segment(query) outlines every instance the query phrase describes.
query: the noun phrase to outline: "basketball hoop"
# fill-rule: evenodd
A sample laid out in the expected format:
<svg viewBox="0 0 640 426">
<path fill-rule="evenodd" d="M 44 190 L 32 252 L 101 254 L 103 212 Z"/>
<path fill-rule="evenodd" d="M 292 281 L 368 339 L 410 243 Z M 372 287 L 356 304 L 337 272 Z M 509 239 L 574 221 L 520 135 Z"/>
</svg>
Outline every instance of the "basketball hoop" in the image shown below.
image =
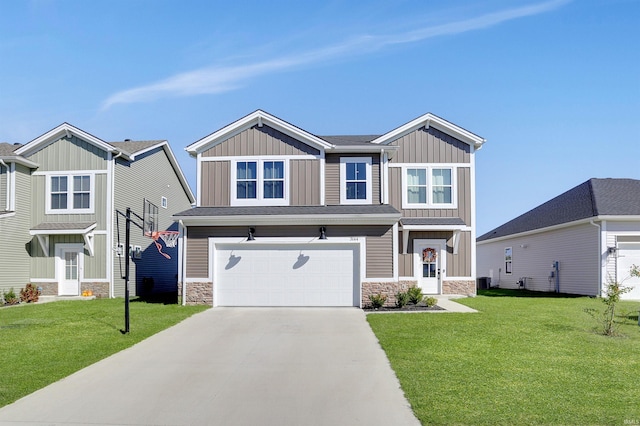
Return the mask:
<svg viewBox="0 0 640 426">
<path fill-rule="evenodd" d="M 171 248 L 176 246 L 178 240 L 179 232 L 177 231 L 156 231 L 151 233 L 151 237 L 153 240 L 160 254 L 166 258 L 171 260 L 171 257 L 167 254 L 162 251 L 162 244 L 157 240 L 162 239 L 166 247 L 170 247 Z"/>
</svg>

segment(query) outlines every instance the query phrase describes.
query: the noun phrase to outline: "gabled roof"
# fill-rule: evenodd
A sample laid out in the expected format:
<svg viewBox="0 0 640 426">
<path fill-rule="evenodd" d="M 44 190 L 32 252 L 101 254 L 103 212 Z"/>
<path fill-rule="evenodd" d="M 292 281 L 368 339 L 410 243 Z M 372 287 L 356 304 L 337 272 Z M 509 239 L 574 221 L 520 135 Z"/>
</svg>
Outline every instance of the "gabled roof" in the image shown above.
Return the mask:
<svg viewBox="0 0 640 426">
<path fill-rule="evenodd" d="M 456 138 L 457 139 L 475 148 L 476 150 L 481 148 L 486 141 L 485 139 L 467 130 L 437 116 L 431 113 L 427 113 L 391 131 L 386 133 L 371 141 L 374 144 L 381 144 L 385 145 L 390 143 L 397 139 L 422 127 L 433 127 Z"/>
<path fill-rule="evenodd" d="M 27 159 L 21 156 L 16 154 L 15 151 L 23 145 L 18 144 L 0 143 L 0 163 L 18 163 L 30 168 L 37 168 L 38 164 Z"/>
<path fill-rule="evenodd" d="M 127 157 L 132 158 L 138 155 L 153 149 L 168 141 L 164 140 L 158 140 L 138 141 L 127 140 L 120 142 L 109 142 L 109 144 L 116 148 L 124 153 Z"/>
<path fill-rule="evenodd" d="M 0 157 L 14 155 L 14 151 L 22 145 L 17 145 L 6 143 L 2 142 L 4 143 L 0 143 Z"/>
<path fill-rule="evenodd" d="M 317 149 L 323 149 L 330 148 L 331 144 L 314 135 L 264 111 L 257 110 L 252 113 L 226 126 L 203 138 L 186 147 L 185 150 L 192 155 L 202 152 L 222 142 L 239 133 L 256 125 L 261 126 L 264 124 L 305 143 Z"/>
<path fill-rule="evenodd" d="M 15 152 L 18 155 L 27 156 L 64 137 L 69 137 L 73 135 L 107 152 L 116 152 L 115 148 L 106 142 L 70 124 L 65 122 L 17 149 Z"/>
<path fill-rule="evenodd" d="M 640 180 L 628 179 L 597 179 L 593 178 L 583 183 L 518 217 L 486 233 L 478 238 L 478 242 L 505 237 L 526 232 L 598 217 L 633 216 L 640 218 Z"/>
<path fill-rule="evenodd" d="M 349 146 L 356 145 L 371 145 L 371 141 L 379 137 L 379 135 L 341 135 L 337 136 L 318 136 L 328 142 L 334 145 L 345 145 Z"/>
<path fill-rule="evenodd" d="M 164 150 L 177 176 L 191 203 L 195 203 L 195 197 L 169 144 L 166 140 L 160 140 L 138 141 L 126 140 L 122 142 L 110 142 L 109 144 L 114 147 L 117 151 L 121 152 L 125 158 L 131 161 L 135 161 L 137 157 L 155 149 L 160 148 Z"/>
</svg>

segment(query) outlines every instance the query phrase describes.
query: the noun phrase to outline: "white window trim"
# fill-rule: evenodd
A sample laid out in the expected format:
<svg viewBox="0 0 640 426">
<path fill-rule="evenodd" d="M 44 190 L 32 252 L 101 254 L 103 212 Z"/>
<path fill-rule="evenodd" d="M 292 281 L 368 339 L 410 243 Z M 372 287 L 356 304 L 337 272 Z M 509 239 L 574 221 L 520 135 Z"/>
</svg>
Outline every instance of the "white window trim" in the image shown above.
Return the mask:
<svg viewBox="0 0 640 426">
<path fill-rule="evenodd" d="M 234 159 L 231 163 L 230 179 L 231 191 L 230 202 L 231 206 L 284 206 L 289 205 L 289 188 L 290 184 L 289 177 L 289 163 L 288 159 L 264 157 L 260 158 L 254 157 L 243 157 Z M 284 179 L 283 198 L 273 199 L 264 199 L 264 162 L 282 162 L 284 167 Z M 256 182 L 256 199 L 237 199 L 237 164 L 240 162 L 256 162 L 257 173 Z"/>
<path fill-rule="evenodd" d="M 372 188 L 373 184 L 372 169 L 372 157 L 340 157 L 340 204 L 372 204 Z M 366 175 L 366 199 L 347 199 L 346 192 L 346 185 L 347 181 L 346 176 L 346 165 L 349 163 L 365 163 Z"/>
<path fill-rule="evenodd" d="M 83 171 L 81 172 L 53 172 L 45 174 L 45 214 L 93 214 L 95 211 L 95 173 Z M 75 209 L 69 206 L 73 205 L 73 176 L 89 176 L 90 180 L 90 187 L 89 208 L 85 209 Z M 67 209 L 51 209 L 51 177 L 63 177 L 67 177 Z"/>
<path fill-rule="evenodd" d="M 406 164 L 401 167 L 402 173 L 401 182 L 402 180 L 402 209 L 430 209 L 434 208 L 443 209 L 456 209 L 457 207 L 458 192 L 457 175 L 457 168 L 454 166 L 435 164 Z M 408 200 L 407 190 L 408 184 L 406 175 L 408 169 L 425 169 L 427 177 L 427 203 L 423 204 L 419 203 L 409 203 Z M 433 203 L 432 200 L 433 195 L 432 188 L 433 188 L 432 181 L 432 171 L 435 169 L 447 169 L 451 170 L 452 203 Z"/>
<path fill-rule="evenodd" d="M 169 208 L 168 207 L 168 202 L 167 197 L 163 196 L 161 198 L 161 207 L 165 209 Z"/>
</svg>

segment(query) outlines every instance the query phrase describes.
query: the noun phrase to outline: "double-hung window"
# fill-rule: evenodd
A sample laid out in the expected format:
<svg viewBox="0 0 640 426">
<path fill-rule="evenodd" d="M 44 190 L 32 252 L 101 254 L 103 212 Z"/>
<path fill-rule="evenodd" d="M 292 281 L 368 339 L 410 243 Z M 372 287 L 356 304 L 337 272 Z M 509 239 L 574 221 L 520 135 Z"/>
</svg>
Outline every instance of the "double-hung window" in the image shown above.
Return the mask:
<svg viewBox="0 0 640 426">
<path fill-rule="evenodd" d="M 403 167 L 403 208 L 407 209 L 414 208 L 456 208 L 455 168 L 450 167 L 419 165 Z"/>
<path fill-rule="evenodd" d="M 236 171 L 236 197 L 239 199 L 257 199 L 257 162 L 248 162 L 237 162 Z"/>
<path fill-rule="evenodd" d="M 371 157 L 342 157 L 340 160 L 340 177 L 341 185 L 340 198 L 341 204 L 372 204 L 372 161 Z"/>
<path fill-rule="evenodd" d="M 46 213 L 53 214 L 93 213 L 93 199 L 94 195 L 93 186 L 93 180 L 94 176 L 90 174 L 74 175 L 69 174 L 65 175 L 48 175 L 46 183 L 47 194 Z"/>
<path fill-rule="evenodd" d="M 235 161 L 232 175 L 234 178 L 232 194 L 232 205 L 288 205 L 287 176 L 287 162 L 284 160 L 266 160 L 254 159 L 245 161 Z"/>
</svg>

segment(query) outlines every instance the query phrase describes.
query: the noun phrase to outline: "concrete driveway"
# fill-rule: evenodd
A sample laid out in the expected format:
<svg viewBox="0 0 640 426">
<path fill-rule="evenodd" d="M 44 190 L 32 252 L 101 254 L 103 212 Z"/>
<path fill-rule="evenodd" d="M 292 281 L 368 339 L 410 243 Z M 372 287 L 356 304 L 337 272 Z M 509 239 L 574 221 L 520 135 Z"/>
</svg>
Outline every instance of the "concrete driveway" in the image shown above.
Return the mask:
<svg viewBox="0 0 640 426">
<path fill-rule="evenodd" d="M 366 321 L 364 312 L 355 308 L 215 308 L 199 314 L 128 349 L 99 362 L 1 409 L 0 424 L 41 425 L 330 425 L 419 425 L 384 354 Z"/>
</svg>

